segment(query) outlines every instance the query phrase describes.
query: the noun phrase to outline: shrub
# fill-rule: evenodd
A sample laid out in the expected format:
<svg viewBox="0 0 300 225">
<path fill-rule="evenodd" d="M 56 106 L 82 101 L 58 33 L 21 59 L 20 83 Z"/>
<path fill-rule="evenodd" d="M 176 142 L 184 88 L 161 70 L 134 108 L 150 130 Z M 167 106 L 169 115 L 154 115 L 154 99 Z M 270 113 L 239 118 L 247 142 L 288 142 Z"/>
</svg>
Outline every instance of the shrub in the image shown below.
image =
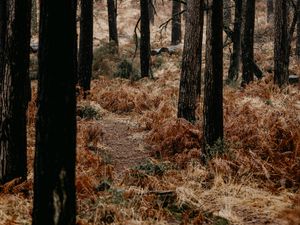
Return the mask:
<svg viewBox="0 0 300 225">
<path fill-rule="evenodd" d="M 85 119 L 91 120 L 95 119 L 96 120 L 100 119 L 100 115 L 98 111 L 93 107 L 90 105 L 86 105 L 82 106 L 79 106 L 77 109 L 77 116 L 78 116 Z"/>
<path fill-rule="evenodd" d="M 116 61 L 118 60 L 118 51 L 117 47 L 114 42 L 110 42 L 108 43 L 103 43 L 101 46 L 94 50 L 93 57 L 93 72 L 94 70 L 93 78 L 95 78 L 96 71 L 97 72 L 101 70 L 101 74 L 104 74 L 110 76 L 114 73 L 112 73 L 115 62 Z"/>
<path fill-rule="evenodd" d="M 127 59 L 123 59 L 117 66 L 117 70 L 114 74 L 115 77 L 119 77 L 127 79 L 136 80 L 138 80 L 140 77 L 138 70 L 134 67 L 133 63 L 128 61 Z"/>
</svg>

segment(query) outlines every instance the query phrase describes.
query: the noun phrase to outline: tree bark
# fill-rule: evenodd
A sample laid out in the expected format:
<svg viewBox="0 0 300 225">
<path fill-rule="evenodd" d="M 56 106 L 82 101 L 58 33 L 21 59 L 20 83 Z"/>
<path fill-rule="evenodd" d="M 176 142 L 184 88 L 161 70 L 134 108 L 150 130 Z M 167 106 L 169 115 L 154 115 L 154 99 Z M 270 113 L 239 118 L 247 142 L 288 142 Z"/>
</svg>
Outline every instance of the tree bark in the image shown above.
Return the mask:
<svg viewBox="0 0 300 225">
<path fill-rule="evenodd" d="M 26 114 L 28 103 L 30 99 L 29 65 L 30 37 L 30 28 L 31 0 L 18 1 L 14 0 L 3 0 L 0 5 L 0 183 L 4 183 L 16 178 L 26 179 L 27 171 L 27 155 Z"/>
<path fill-rule="evenodd" d="M 44 0 L 39 3 L 41 8 L 39 45 L 38 96 L 38 108 L 36 126 L 36 148 L 34 166 L 34 187 L 33 216 L 32 225 L 75 225 L 76 219 L 75 172 L 76 146 L 76 97 L 75 93 L 76 79 L 76 9 L 77 1 L 71 0 Z"/>
<path fill-rule="evenodd" d="M 201 80 L 202 48 L 203 28 L 203 24 L 204 0 L 189 0 L 187 7 L 187 15 L 185 35 L 183 54 L 182 60 L 181 75 L 179 92 L 178 109 L 178 118 L 184 118 L 189 121 L 193 123 L 196 121 L 195 110 L 196 110 L 197 98 L 199 98 L 201 86 Z"/>
<path fill-rule="evenodd" d="M 243 86 L 250 83 L 250 82 L 254 80 L 253 69 L 253 67 L 251 62 L 254 62 L 254 36 L 255 14 L 255 0 L 247 0 L 244 6 L 243 20 L 242 43 L 241 42 L 242 50 L 242 65 L 243 63 L 242 72 L 242 86 Z"/>
<path fill-rule="evenodd" d="M 288 78 L 289 74 L 288 70 L 289 64 L 289 57 L 288 36 L 287 13 L 287 2 L 284 0 L 276 0 L 275 3 L 275 25 L 274 32 L 275 30 L 274 49 L 274 82 L 280 86 L 280 87 L 284 85 L 288 84 Z"/>
<path fill-rule="evenodd" d="M 209 8 L 212 9 L 208 11 L 207 26 L 206 55 L 205 78 L 204 95 L 203 118 L 203 134 L 204 138 L 203 155 L 202 159 L 208 159 L 212 156 L 212 152 L 210 152 L 208 147 L 216 144 L 219 140 L 223 141 L 223 2 L 218 0 L 209 0 Z"/>
<path fill-rule="evenodd" d="M 154 7 L 154 3 L 153 0 L 149 0 L 149 19 L 152 25 L 154 25 L 155 11 Z"/>
<path fill-rule="evenodd" d="M 296 32 L 296 55 L 299 60 L 300 58 L 300 7 L 298 7 L 297 14 L 297 23 L 296 27 L 297 25 Z M 297 4 L 298 6 L 300 1 L 298 0 L 297 1 Z"/>
<path fill-rule="evenodd" d="M 229 27 L 231 23 L 232 19 L 232 13 L 231 6 L 232 8 L 231 1 L 232 0 L 223 0 L 224 8 L 224 26 L 225 26 Z"/>
<path fill-rule="evenodd" d="M 112 40 L 118 47 L 118 38 L 117 23 L 117 19 L 116 8 L 114 0 L 107 0 L 108 15 L 109 31 L 109 39 L 110 43 Z"/>
<path fill-rule="evenodd" d="M 173 0 L 172 3 L 172 26 L 171 43 L 172 45 L 176 45 L 180 43 L 181 41 L 181 14 L 180 16 L 181 8 L 181 4 L 179 1 L 175 0 Z"/>
<path fill-rule="evenodd" d="M 31 20 L 31 33 L 32 35 L 36 35 L 38 31 L 38 25 L 37 10 L 37 0 L 32 0 L 32 5 Z"/>
<path fill-rule="evenodd" d="M 144 77 L 149 77 L 150 73 L 150 35 L 149 16 L 149 9 L 148 11 L 149 4 L 149 0 L 140 0 L 141 20 L 141 30 L 140 49 L 140 58 L 141 72 L 141 76 Z"/>
<path fill-rule="evenodd" d="M 79 50 L 78 71 L 78 75 L 79 83 L 82 88 L 84 92 L 84 98 L 86 94 L 86 91 L 90 91 L 90 86 L 92 74 L 93 52 L 93 0 L 81 0 L 81 8 L 80 31 L 80 41 Z M 107 1 L 113 2 L 113 0 L 109 0 Z"/>
<path fill-rule="evenodd" d="M 267 22 L 269 23 L 273 21 L 274 13 L 274 4 L 273 0 L 267 0 Z"/>
<path fill-rule="evenodd" d="M 230 65 L 228 73 L 228 81 L 233 81 L 238 79 L 239 67 L 240 61 L 241 41 L 241 36 L 242 18 L 243 0 L 235 0 L 235 12 L 234 29 L 232 37 L 233 47 L 233 51 L 230 57 Z"/>
</svg>

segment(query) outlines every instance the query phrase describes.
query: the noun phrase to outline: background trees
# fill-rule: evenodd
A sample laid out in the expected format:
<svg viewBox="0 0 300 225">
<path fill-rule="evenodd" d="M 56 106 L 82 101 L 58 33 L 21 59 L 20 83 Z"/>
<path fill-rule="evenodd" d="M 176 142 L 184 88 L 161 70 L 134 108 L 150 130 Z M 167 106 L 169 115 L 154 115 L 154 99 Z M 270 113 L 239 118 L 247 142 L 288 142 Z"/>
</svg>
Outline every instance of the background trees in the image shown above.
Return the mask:
<svg viewBox="0 0 300 225">
<path fill-rule="evenodd" d="M 230 65 L 228 71 L 228 81 L 230 82 L 234 81 L 238 79 L 240 60 L 241 40 L 241 32 L 242 22 L 243 16 L 242 18 L 243 1 L 241 0 L 235 0 L 235 9 L 234 26 L 232 36 L 233 47 L 232 53 L 230 59 Z"/>
<path fill-rule="evenodd" d="M 38 109 L 36 125 L 36 146 L 34 176 L 34 191 L 33 220 L 32 224 L 55 224 L 68 225 L 75 224 L 75 159 L 76 137 L 76 100 L 75 96 L 76 72 L 76 1 L 72 0 L 59 1 L 47 0 L 42 0 L 40 6 L 41 15 L 40 20 L 39 53 L 39 66 L 38 77 L 39 81 L 38 98 Z"/>
<path fill-rule="evenodd" d="M 172 26 L 171 39 L 171 43 L 172 45 L 176 45 L 180 43 L 181 41 L 181 6 L 181 2 L 176 0 L 173 0 L 172 3 Z"/>
<path fill-rule="evenodd" d="M 81 0 L 80 2 L 81 6 L 80 29 L 79 55 L 78 60 L 79 58 L 78 65 L 78 77 L 79 83 L 83 90 L 86 96 L 86 91 L 90 91 L 90 85 L 92 74 L 93 52 L 93 0 Z M 112 0 L 111 0 L 112 4 L 114 5 Z"/>
<path fill-rule="evenodd" d="M 255 14 L 255 0 L 247 0 L 244 4 L 243 24 L 242 37 L 242 67 L 243 65 L 242 72 L 242 85 L 249 84 L 249 82 L 253 81 L 254 79 L 253 71 L 254 55 L 254 36 Z"/>
<path fill-rule="evenodd" d="M 141 24 L 140 29 L 141 29 L 140 48 L 140 58 L 141 76 L 144 77 L 149 77 L 150 75 L 150 36 L 149 17 L 149 0 L 140 0 L 140 13 L 141 11 L 140 20 Z"/>
<path fill-rule="evenodd" d="M 280 86 L 281 86 L 288 83 L 288 77 L 289 55 L 288 32 L 287 15 L 287 2 L 282 0 L 276 0 L 275 3 L 275 25 L 274 54 L 274 82 Z"/>
<path fill-rule="evenodd" d="M 118 39 L 117 22 L 117 9 L 114 0 L 107 0 L 108 17 L 109 29 L 109 40 L 112 41 L 118 46 Z"/>
<path fill-rule="evenodd" d="M 31 0 L 25 0 L 21 1 L 5 0 L 0 3 L 0 183 L 4 183 L 15 178 L 19 178 L 26 179 L 27 173 L 27 167 L 26 150 L 27 146 L 26 123 L 26 112 L 30 95 L 29 70 L 29 58 L 30 28 Z"/>
<path fill-rule="evenodd" d="M 274 8 L 274 1 L 272 0 L 267 0 L 267 21 L 268 23 L 272 21 L 273 20 Z"/>
</svg>

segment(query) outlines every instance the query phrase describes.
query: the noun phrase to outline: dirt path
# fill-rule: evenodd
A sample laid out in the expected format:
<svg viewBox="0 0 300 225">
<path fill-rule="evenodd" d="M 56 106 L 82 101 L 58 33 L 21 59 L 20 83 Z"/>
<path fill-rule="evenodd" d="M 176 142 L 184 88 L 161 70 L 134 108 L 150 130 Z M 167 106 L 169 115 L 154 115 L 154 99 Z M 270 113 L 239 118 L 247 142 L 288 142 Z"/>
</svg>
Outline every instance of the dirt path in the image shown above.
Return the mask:
<svg viewBox="0 0 300 225">
<path fill-rule="evenodd" d="M 128 169 L 145 162 L 149 156 L 149 152 L 145 148 L 146 144 L 144 143 L 144 139 L 145 133 L 138 130 L 137 124 L 125 118 L 104 118 L 100 121 L 102 128 L 103 132 L 103 136 L 102 143 L 104 151 L 101 153 L 104 160 L 113 165 L 116 173 L 120 175 Z"/>
</svg>

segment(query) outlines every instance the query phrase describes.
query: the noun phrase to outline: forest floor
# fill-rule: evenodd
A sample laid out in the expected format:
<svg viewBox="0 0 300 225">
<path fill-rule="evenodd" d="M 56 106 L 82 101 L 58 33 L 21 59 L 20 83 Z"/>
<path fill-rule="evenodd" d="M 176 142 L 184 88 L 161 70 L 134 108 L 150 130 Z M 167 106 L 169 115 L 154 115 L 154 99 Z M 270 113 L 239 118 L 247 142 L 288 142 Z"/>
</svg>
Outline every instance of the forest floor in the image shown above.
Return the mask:
<svg viewBox="0 0 300 225">
<path fill-rule="evenodd" d="M 105 2 L 99 1 L 96 5 L 94 78 L 90 94 L 86 100 L 78 95 L 77 120 L 77 164 L 76 168 L 77 208 L 77 225 L 108 224 L 169 224 L 260 225 L 264 224 L 285 225 L 300 225 L 300 197 L 299 193 L 300 177 L 300 94 L 298 86 L 290 86 L 282 90 L 273 85 L 271 73 L 267 73 L 272 65 L 272 32 L 269 25 L 264 22 L 264 1 L 258 1 L 255 56 L 264 73 L 264 79 L 255 81 L 244 89 L 240 88 L 239 81 L 224 86 L 224 114 L 225 150 L 207 165 L 201 164 L 200 160 L 202 140 L 202 112 L 203 96 L 201 97 L 197 111 L 197 123 L 193 125 L 184 120 L 176 118 L 178 92 L 180 72 L 181 50 L 172 55 L 164 54 L 152 57 L 154 79 L 133 79 L 138 70 L 138 57 L 132 61 L 134 46 L 133 30 L 139 14 L 139 9 L 135 1 L 124 0 L 119 3 L 118 13 L 120 40 L 119 54 L 113 51 L 107 43 L 108 28 Z M 28 118 L 28 181 L 21 183 L 15 180 L 1 187 L 0 198 L 0 224 L 6 225 L 17 224 L 31 224 L 34 145 L 35 104 L 37 83 L 32 81 L 33 98 L 29 105 Z M 170 29 L 160 33 L 158 26 L 170 16 L 171 4 L 158 2 L 158 13 L 155 24 L 152 28 L 152 48 L 169 46 Z M 119 64 L 125 60 L 133 66 L 133 75 L 130 80 L 115 76 L 120 69 Z M 296 74 L 300 74 L 300 68 L 297 61 L 291 58 L 291 71 Z M 229 49 L 225 48 L 225 75 L 228 68 Z M 221 149 L 217 144 L 211 150 L 216 152 Z"/>
</svg>

